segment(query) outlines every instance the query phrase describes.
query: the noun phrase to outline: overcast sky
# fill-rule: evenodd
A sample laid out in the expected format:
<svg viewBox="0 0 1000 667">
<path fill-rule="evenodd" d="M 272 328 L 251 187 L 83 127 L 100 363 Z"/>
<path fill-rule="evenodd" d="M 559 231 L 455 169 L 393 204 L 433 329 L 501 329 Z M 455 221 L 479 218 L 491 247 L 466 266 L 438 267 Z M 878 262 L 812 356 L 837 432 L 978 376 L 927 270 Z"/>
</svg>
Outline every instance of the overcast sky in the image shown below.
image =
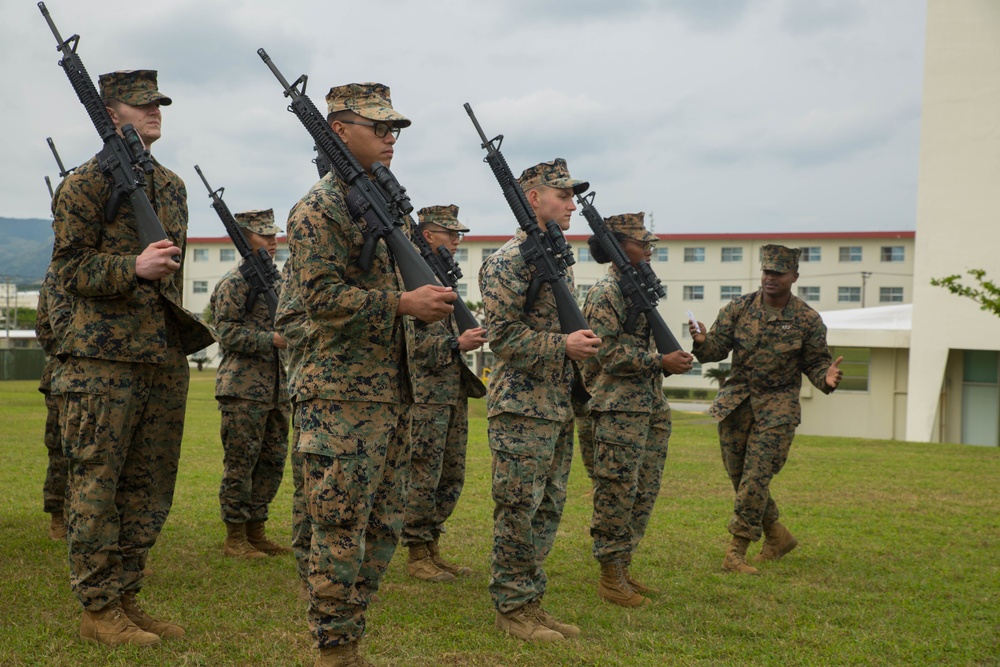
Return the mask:
<svg viewBox="0 0 1000 667">
<path fill-rule="evenodd" d="M 394 106 L 414 121 L 400 136 L 392 169 L 417 206 L 454 203 L 473 234 L 509 234 L 516 227 L 462 105 L 470 102 L 487 135 L 505 134 L 502 150 L 516 177 L 524 167 L 559 156 L 567 159 L 572 176 L 590 181 L 600 213 L 652 212 L 659 233 L 914 230 L 925 13 L 924 0 L 557 0 L 308 2 L 304 0 L 174 0 L 145 3 L 115 0 L 50 0 L 46 5 L 64 38 L 80 33 L 79 54 L 92 78 L 116 69 L 158 69 L 160 89 L 175 101 L 163 111 L 163 136 L 153 154 L 187 181 L 191 213 L 190 236 L 222 236 L 225 232 L 192 165 L 199 164 L 213 187 L 225 186 L 225 200 L 233 211 L 273 207 L 280 222 L 316 179 L 311 139 L 286 106 L 279 84 L 255 52 L 262 46 L 289 81 L 308 73 L 307 94 L 323 112 L 329 86 L 372 79 L 390 85 Z M 58 63 L 55 41 L 34 0 L 0 0 L 0 117 L 4 135 L 0 181 L 0 216 L 46 218 L 50 212 L 43 176 L 58 177 L 44 138 L 52 136 L 67 166 L 84 162 L 100 149 L 99 138 Z M 576 215 L 570 234 L 588 233 L 585 219 Z"/>
</svg>

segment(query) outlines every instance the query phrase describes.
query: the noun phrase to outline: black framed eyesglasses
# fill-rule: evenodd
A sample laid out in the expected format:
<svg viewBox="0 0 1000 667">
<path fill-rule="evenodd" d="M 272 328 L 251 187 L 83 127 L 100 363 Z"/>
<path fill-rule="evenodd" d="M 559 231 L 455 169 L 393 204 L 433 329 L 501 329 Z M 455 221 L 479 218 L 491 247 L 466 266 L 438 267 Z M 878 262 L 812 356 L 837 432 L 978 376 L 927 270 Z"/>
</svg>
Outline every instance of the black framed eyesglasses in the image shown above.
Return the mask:
<svg viewBox="0 0 1000 667">
<path fill-rule="evenodd" d="M 445 230 L 442 229 L 438 230 L 427 230 L 432 233 L 447 234 L 452 241 L 459 241 L 463 240 L 465 235 L 464 232 L 455 231 L 451 230 Z"/>
<path fill-rule="evenodd" d="M 342 120 L 338 122 L 345 124 L 351 124 L 372 127 L 376 137 L 383 138 L 391 133 L 393 137 L 398 139 L 401 129 L 383 122 L 370 122 L 360 121 Z"/>
<path fill-rule="evenodd" d="M 630 237 L 625 237 L 625 240 L 634 244 L 640 247 L 644 251 L 651 250 L 655 248 L 655 244 L 647 241 L 641 241 L 634 239 Z"/>
</svg>

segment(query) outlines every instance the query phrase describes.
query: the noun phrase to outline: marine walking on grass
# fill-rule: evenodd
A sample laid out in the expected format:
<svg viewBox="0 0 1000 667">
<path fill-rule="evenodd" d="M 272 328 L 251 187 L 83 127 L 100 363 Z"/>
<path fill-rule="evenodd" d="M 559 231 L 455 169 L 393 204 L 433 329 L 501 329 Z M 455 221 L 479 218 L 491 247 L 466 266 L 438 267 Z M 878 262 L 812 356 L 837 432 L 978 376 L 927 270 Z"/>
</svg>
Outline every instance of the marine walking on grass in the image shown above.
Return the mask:
<svg viewBox="0 0 1000 667">
<path fill-rule="evenodd" d="M 237 266 L 227 272 L 217 284 L 210 299 L 212 318 L 223 355 L 217 372 L 215 393 L 221 413 L 221 437 L 224 455 L 224 470 L 219 492 L 222 519 L 228 532 L 223 546 L 225 555 L 250 559 L 293 552 L 291 548 L 277 543 L 266 537 L 265 525 L 269 518 L 269 507 L 281 483 L 287 455 L 290 409 L 284 359 L 285 339 L 276 332 L 264 298 L 253 290 Z M 276 236 L 281 230 L 275 225 L 273 211 L 269 209 L 236 213 L 234 218 L 254 252 L 263 247 L 273 258 L 276 251 Z"/>
<path fill-rule="evenodd" d="M 799 397 L 803 373 L 818 390 L 828 394 L 835 390 L 843 375 L 839 367 L 842 357 L 833 362 L 827 345 L 826 328 L 818 313 L 791 292 L 791 286 L 797 281 L 799 249 L 767 244 L 761 249 L 762 289 L 733 300 L 722 309 L 708 334 L 700 321 L 688 326 L 694 342 L 693 354 L 701 362 L 720 361 L 733 352 L 731 375 L 719 392 L 709 412 L 719 423 L 718 429 L 723 463 L 736 493 L 733 512 L 728 525 L 732 538 L 723 562 L 725 571 L 757 575 L 759 570 L 745 561 L 748 544 L 765 536 L 764 544 L 755 562 L 778 560 L 796 547 L 798 542 L 779 520 L 779 509 L 768 488 L 787 460 L 795 431 L 802 418 Z"/>
</svg>

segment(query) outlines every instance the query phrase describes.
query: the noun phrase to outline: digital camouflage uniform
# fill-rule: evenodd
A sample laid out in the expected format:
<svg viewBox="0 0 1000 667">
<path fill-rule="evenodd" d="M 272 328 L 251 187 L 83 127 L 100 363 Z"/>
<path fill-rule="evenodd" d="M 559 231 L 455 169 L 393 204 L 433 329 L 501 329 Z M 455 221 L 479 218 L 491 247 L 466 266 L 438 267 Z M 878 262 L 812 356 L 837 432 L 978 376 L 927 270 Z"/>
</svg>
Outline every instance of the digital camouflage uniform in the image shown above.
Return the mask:
<svg viewBox="0 0 1000 667">
<path fill-rule="evenodd" d="M 293 207 L 288 222 L 289 259 L 288 284 L 281 297 L 276 321 L 284 322 L 289 311 L 304 307 L 309 323 L 295 382 L 294 418 L 300 432 L 296 451 L 302 454 L 303 488 L 312 528 L 312 546 L 309 565 L 310 626 L 321 650 L 359 640 L 364 634 L 366 609 L 393 555 L 400 536 L 409 458 L 408 425 L 411 396 L 406 361 L 406 340 L 412 340 L 412 322 L 396 315 L 403 286 L 384 241 L 376 244 L 371 270 L 364 271 L 357 266 L 364 239 L 361 228 L 350 218 L 345 201 L 346 184 L 332 172 L 315 184 L 308 194 Z M 364 117 L 377 121 L 403 118 L 391 110 L 388 87 L 368 82 L 333 88 L 327 97 L 329 111 L 355 106 Z M 364 105 L 372 98 L 380 101 L 379 110 Z"/>
<path fill-rule="evenodd" d="M 66 359 L 52 389 L 64 394 L 61 428 L 64 448 L 69 460 L 68 541 L 72 589 L 86 610 L 97 611 L 142 587 L 145 560 L 165 521 L 172 502 L 182 436 L 189 375 L 187 356 L 213 342 L 210 330 L 182 308 L 183 269 L 155 282 L 136 277 L 136 258 L 141 252 L 132 204 L 124 197 L 114 220 L 104 221 L 104 207 L 112 188 L 93 158 L 66 177 L 56 198 L 52 269 L 72 302 L 72 313 L 57 353 Z M 184 252 L 188 216 L 185 185 L 177 175 L 157 163 L 146 192 L 169 239 Z M 130 83 L 149 71 L 102 74 L 101 88 L 103 96 L 132 103 Z M 155 91 L 155 71 L 150 84 Z"/>
<path fill-rule="evenodd" d="M 468 397 L 482 398 L 485 394 L 485 387 L 466 366 L 463 352 L 458 349 L 458 329 L 453 316 L 443 320 L 428 324 L 415 320 L 415 345 L 410 359 L 414 404 L 411 409 L 411 456 L 409 485 L 402 536 L 403 546 L 435 542 L 443 529 L 443 525 L 455 509 L 464 484 L 466 452 L 468 433 Z M 445 229 L 468 232 L 457 220 L 457 206 L 421 208 L 418 214 L 421 223 L 431 222 Z"/>
<path fill-rule="evenodd" d="M 823 393 L 833 392 L 824 379 L 832 360 L 826 342 L 826 328 L 819 315 L 808 304 L 791 294 L 785 307 L 776 315 L 769 314 L 765 308 L 762 290 L 738 298 L 723 307 L 702 345 L 691 350 L 700 362 L 720 361 L 733 352 L 731 373 L 712 405 L 710 413 L 719 423 L 719 434 L 723 461 L 736 493 L 734 512 L 727 528 L 734 537 L 757 541 L 763 530 L 778 520 L 780 511 L 769 493 L 769 484 L 786 462 L 796 427 L 801 417 L 799 398 L 803 373 Z"/>
<path fill-rule="evenodd" d="M 43 510 L 50 515 L 63 515 L 67 487 L 68 461 L 63 451 L 59 428 L 61 396 L 51 390 L 52 381 L 60 372 L 61 363 L 56 355 L 59 340 L 64 335 L 71 309 L 70 302 L 56 281 L 54 273 L 50 270 L 46 273 L 39 294 L 35 332 L 39 342 L 47 357 L 38 391 L 44 394 L 47 413 L 44 435 L 44 441 L 48 454 L 48 464 L 43 490 Z"/>
<path fill-rule="evenodd" d="M 238 267 L 234 267 L 217 283 L 210 300 L 210 306 L 223 357 L 216 376 L 216 395 L 222 415 L 221 433 L 224 455 L 224 471 L 219 493 L 222 520 L 227 523 L 265 522 L 268 518 L 268 508 L 281 483 L 287 454 L 290 410 L 282 351 L 274 346 L 274 326 L 264 298 L 258 294 L 249 313 L 247 307 L 251 289 Z M 234 217 L 241 228 L 266 236 L 277 234 L 280 230 L 273 224 L 273 211 L 238 212 Z M 280 285 L 274 285 L 275 291 L 280 293 Z"/>
<path fill-rule="evenodd" d="M 671 412 L 663 394 L 662 355 L 657 351 L 649 323 L 644 316 L 637 317 L 633 333 L 626 332 L 628 305 L 619 288 L 621 273 L 613 264 L 588 294 L 582 311 L 592 330 L 602 341 L 596 356 L 581 363 L 584 379 L 591 394 L 589 426 L 593 429 L 586 437 L 593 442 L 593 516 L 591 526 L 594 556 L 601 564 L 620 560 L 627 565 L 643 536 L 659 491 L 671 430 Z M 618 231 L 634 218 L 634 214 L 629 216 L 615 216 L 605 221 L 610 231 Z M 649 241 L 657 238 L 643 229 L 640 216 L 637 224 L 642 234 L 638 240 Z"/>
<path fill-rule="evenodd" d="M 514 237 L 482 264 L 479 276 L 489 342 L 495 361 L 491 374 L 487 396 L 489 442 L 492 454 L 492 494 L 495 505 L 490 594 L 497 611 L 504 615 L 542 599 L 548 579 L 542 566 L 552 547 L 564 506 L 573 446 L 573 411 L 570 400 L 575 368 L 566 355 L 566 336 L 561 332 L 554 293 L 548 283 L 543 284 L 532 307 L 525 311 L 525 296 L 534 274 L 522 257 L 519 245 L 527 240 L 527 234 L 519 228 Z M 518 181 L 524 191 L 540 183 L 538 171 L 557 166 L 565 173 L 566 187 L 587 187 L 587 183 L 569 180 L 564 160 L 556 163 L 544 163 L 525 171 Z M 565 278 L 572 292 L 573 277 L 570 269 Z"/>
<path fill-rule="evenodd" d="M 298 395 L 298 383 L 304 356 L 305 345 L 308 339 L 309 321 L 300 296 L 289 291 L 298 284 L 289 280 L 290 263 L 286 262 L 282 269 L 284 299 L 282 309 L 276 313 L 275 328 L 284 338 L 288 346 L 285 352 L 287 371 L 287 388 L 290 397 Z M 309 561 L 312 537 L 312 529 L 304 489 L 303 466 L 305 454 L 298 450 L 299 428 L 293 414 L 292 426 L 291 463 L 293 478 L 292 523 L 292 547 L 300 580 L 308 585 Z"/>
</svg>

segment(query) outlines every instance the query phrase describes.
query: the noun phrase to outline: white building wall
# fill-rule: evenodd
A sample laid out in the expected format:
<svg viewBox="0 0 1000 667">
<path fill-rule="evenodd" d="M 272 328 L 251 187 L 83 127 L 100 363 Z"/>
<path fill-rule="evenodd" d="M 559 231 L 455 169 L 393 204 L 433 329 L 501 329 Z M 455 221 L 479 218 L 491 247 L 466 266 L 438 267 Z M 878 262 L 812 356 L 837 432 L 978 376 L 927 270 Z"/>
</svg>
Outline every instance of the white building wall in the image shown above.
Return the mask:
<svg viewBox="0 0 1000 667">
<path fill-rule="evenodd" d="M 954 370 L 948 370 L 949 350 L 1000 350 L 1000 318 L 983 312 L 971 301 L 930 285 L 930 280 L 980 267 L 992 280 L 1000 278 L 998 221 L 1000 217 L 1000 3 L 995 0 L 929 0 L 928 5 L 913 296 L 914 307 L 906 439 L 914 441 L 938 441 L 942 440 L 941 403 L 953 406 L 961 397 L 952 381 L 950 390 L 944 382 L 946 375 L 954 378 Z M 944 438 L 955 439 L 952 428 Z"/>
</svg>

